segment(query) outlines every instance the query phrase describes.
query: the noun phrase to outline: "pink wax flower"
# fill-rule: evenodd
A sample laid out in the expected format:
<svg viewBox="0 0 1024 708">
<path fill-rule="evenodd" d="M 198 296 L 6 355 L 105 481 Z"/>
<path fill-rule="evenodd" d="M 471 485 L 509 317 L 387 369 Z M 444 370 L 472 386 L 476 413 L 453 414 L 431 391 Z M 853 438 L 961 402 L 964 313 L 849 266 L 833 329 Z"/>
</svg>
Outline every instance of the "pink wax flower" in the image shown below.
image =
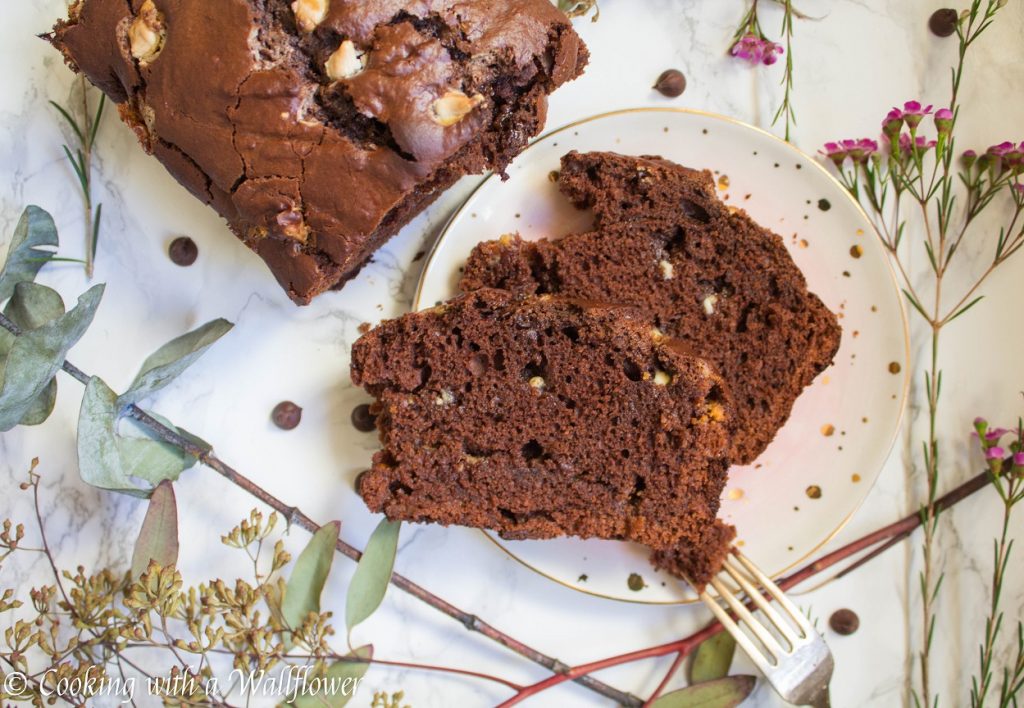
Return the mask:
<svg viewBox="0 0 1024 708">
<path fill-rule="evenodd" d="M 968 149 L 963 152 L 961 156 L 961 163 L 965 169 L 970 169 L 975 162 L 977 158 L 977 152 L 971 149 Z"/>
<path fill-rule="evenodd" d="M 848 153 L 856 163 L 865 163 L 871 155 L 878 151 L 878 145 L 877 141 L 867 138 L 862 138 L 857 140 L 844 140 L 842 142 Z"/>
<path fill-rule="evenodd" d="M 989 442 L 993 442 L 998 440 L 1009 432 L 1009 430 L 1004 428 L 998 427 L 990 430 L 985 433 L 985 439 Z"/>
<path fill-rule="evenodd" d="M 903 125 L 903 114 L 899 109 L 893 108 L 887 115 L 882 122 L 882 129 L 883 133 L 890 141 L 894 136 L 898 135 Z"/>
<path fill-rule="evenodd" d="M 951 110 L 947 108 L 941 108 L 935 112 L 933 119 L 939 135 L 947 135 L 951 132 L 953 121 L 953 114 Z"/>
<path fill-rule="evenodd" d="M 739 38 L 730 50 L 730 54 L 735 57 L 746 60 L 752 65 L 762 64 L 769 65 L 773 64 L 777 61 L 778 55 L 782 54 L 784 50 L 782 46 L 754 33 L 748 33 Z"/>
<path fill-rule="evenodd" d="M 1005 455 L 1005 451 L 1002 447 L 996 446 L 988 448 L 985 452 L 985 456 L 986 460 L 1001 460 Z"/>
<path fill-rule="evenodd" d="M 1024 467 L 1024 452 L 1018 452 L 1013 455 L 1013 465 L 1016 467 Z"/>
<path fill-rule="evenodd" d="M 831 160 L 837 167 L 841 166 L 844 161 L 849 154 L 846 148 L 838 142 L 826 142 L 819 153 Z"/>
<path fill-rule="evenodd" d="M 917 150 L 923 152 L 935 147 L 937 143 L 936 140 L 928 140 L 923 136 L 916 136 L 913 143 Z M 899 140 L 899 149 L 902 151 L 910 151 L 912 146 L 910 135 L 907 133 L 901 133 Z"/>
<path fill-rule="evenodd" d="M 1002 157 L 1009 154 L 1015 150 L 1015 145 L 1010 141 L 1004 141 L 1004 142 L 989 147 L 986 152 L 993 157 Z"/>
<path fill-rule="evenodd" d="M 912 100 L 905 102 L 903 109 L 901 113 L 904 121 L 909 127 L 914 128 L 919 124 L 924 117 L 932 112 L 932 105 L 924 107 L 917 101 Z"/>
</svg>

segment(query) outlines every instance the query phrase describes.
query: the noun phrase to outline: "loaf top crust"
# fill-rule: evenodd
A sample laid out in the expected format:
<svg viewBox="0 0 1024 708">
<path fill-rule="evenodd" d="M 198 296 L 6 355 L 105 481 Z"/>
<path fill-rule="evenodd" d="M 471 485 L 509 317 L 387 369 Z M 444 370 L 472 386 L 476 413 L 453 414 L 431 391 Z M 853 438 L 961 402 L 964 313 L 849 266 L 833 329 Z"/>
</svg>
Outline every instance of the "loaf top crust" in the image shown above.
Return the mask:
<svg viewBox="0 0 1024 708">
<path fill-rule="evenodd" d="M 118 103 L 121 116 L 182 184 L 225 217 L 237 235 L 265 259 L 291 297 L 301 303 L 354 275 L 376 248 L 459 176 L 489 168 L 501 170 L 543 125 L 547 92 L 582 72 L 587 52 L 565 17 L 546 0 L 215 0 L 79 0 L 50 36 L 67 61 Z"/>
</svg>

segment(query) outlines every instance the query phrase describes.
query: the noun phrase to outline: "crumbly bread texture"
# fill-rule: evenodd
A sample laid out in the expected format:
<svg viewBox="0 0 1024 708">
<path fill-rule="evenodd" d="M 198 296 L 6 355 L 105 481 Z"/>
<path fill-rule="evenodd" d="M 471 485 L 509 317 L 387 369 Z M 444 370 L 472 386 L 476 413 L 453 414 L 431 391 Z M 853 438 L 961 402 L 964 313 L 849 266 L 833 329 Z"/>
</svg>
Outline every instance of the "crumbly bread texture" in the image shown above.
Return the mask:
<svg viewBox="0 0 1024 708">
<path fill-rule="evenodd" d="M 728 462 L 730 403 L 719 376 L 685 346 L 653 330 L 648 320 L 634 310 L 549 296 L 521 298 L 505 291 L 480 289 L 432 309 L 384 322 L 355 342 L 352 353 L 352 380 L 374 396 L 382 447 L 361 479 L 359 491 L 370 509 L 396 519 L 489 528 L 510 539 L 545 538 L 567 535 L 638 541 L 657 549 L 703 542 L 715 520 Z"/>
<path fill-rule="evenodd" d="M 718 574 L 736 536 L 736 529 L 719 519 L 712 525 L 705 527 L 699 543 L 681 543 L 667 549 L 657 550 L 651 555 L 651 562 L 656 568 L 686 579 L 700 592 L 714 576 Z"/>
<path fill-rule="evenodd" d="M 711 173 L 683 167 L 658 157 L 629 157 L 611 153 L 569 153 L 563 157 L 558 182 L 560 190 L 579 207 L 594 210 L 593 231 L 529 243 L 514 235 L 479 244 L 470 255 L 460 285 L 464 292 L 487 286 L 532 294 L 550 294 L 628 304 L 646 311 L 665 334 L 684 341 L 715 366 L 727 384 L 735 405 L 732 461 L 749 464 L 765 449 L 788 418 L 795 399 L 832 360 L 840 344 L 841 331 L 835 315 L 814 295 L 777 234 L 756 224 L 744 211 L 730 209 L 716 197 Z"/>
<path fill-rule="evenodd" d="M 462 175 L 503 168 L 544 125 L 547 94 L 582 72 L 588 52 L 564 15 L 545 0 L 75 0 L 67 20 L 58 22 L 49 38 L 71 67 L 82 72 L 113 100 L 142 143 L 195 196 L 218 211 L 239 238 L 262 257 L 292 299 L 301 304 L 353 277 L 378 247 Z"/>
</svg>

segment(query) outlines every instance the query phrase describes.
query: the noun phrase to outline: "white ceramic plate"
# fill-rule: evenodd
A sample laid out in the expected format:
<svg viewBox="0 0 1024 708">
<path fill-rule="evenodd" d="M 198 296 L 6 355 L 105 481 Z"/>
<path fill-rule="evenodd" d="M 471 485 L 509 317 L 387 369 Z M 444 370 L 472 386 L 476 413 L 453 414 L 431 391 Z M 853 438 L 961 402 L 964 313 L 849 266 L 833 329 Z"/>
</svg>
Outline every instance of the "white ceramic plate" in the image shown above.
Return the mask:
<svg viewBox="0 0 1024 708">
<path fill-rule="evenodd" d="M 723 201 L 744 209 L 758 222 L 780 234 L 811 288 L 840 319 L 843 330 L 842 344 L 833 364 L 800 396 L 785 427 L 754 465 L 732 467 L 719 515 L 736 526 L 743 552 L 771 575 L 778 575 L 814 552 L 836 533 L 864 500 L 891 448 L 899 424 L 907 386 L 908 339 L 902 302 L 886 254 L 868 219 L 848 194 L 815 160 L 766 132 L 727 118 L 689 111 L 642 109 L 600 115 L 549 133 L 536 141 L 510 166 L 508 181 L 488 177 L 450 221 L 426 262 L 413 307 L 427 308 L 455 294 L 460 268 L 476 243 L 515 231 L 525 238 L 555 237 L 590 226 L 591 214 L 571 208 L 548 177 L 569 150 L 610 150 L 628 154 L 657 154 L 691 167 L 714 170 Z M 621 600 L 654 603 L 686 602 L 695 596 L 684 584 L 652 570 L 646 549 L 626 542 L 571 539 L 509 542 L 492 535 L 496 543 L 524 564 L 555 581 L 584 592 Z"/>
</svg>

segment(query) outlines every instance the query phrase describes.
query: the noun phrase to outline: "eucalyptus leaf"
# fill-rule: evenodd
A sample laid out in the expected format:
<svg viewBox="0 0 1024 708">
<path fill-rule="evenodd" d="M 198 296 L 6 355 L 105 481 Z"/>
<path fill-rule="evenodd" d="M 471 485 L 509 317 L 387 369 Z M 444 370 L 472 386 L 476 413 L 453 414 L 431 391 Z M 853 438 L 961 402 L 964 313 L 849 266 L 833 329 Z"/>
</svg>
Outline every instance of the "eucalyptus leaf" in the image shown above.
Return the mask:
<svg viewBox="0 0 1024 708">
<path fill-rule="evenodd" d="M 320 611 L 320 600 L 333 560 L 340 529 L 340 522 L 335 521 L 324 525 L 316 532 L 296 560 L 281 604 L 281 613 L 288 626 L 293 629 L 299 628 L 309 613 Z"/>
<path fill-rule="evenodd" d="M 373 614 L 384 598 L 392 573 L 397 547 L 401 522 L 383 519 L 371 536 L 356 569 L 347 592 L 346 607 L 346 625 L 349 632 L 356 626 Z"/>
<path fill-rule="evenodd" d="M 0 271 L 0 303 L 11 297 L 17 283 L 34 280 L 39 271 L 53 255 L 53 251 L 41 249 L 42 246 L 58 246 L 58 237 L 56 228 L 52 218 L 47 212 L 36 206 L 30 204 L 23 212 L 11 240 L 6 261 Z"/>
<path fill-rule="evenodd" d="M 177 506 L 172 484 L 168 481 L 162 481 L 153 491 L 133 553 L 132 562 L 132 576 L 137 579 L 146 571 L 151 561 L 155 561 L 162 567 L 166 568 L 176 565 L 179 551 Z"/>
<path fill-rule="evenodd" d="M 735 675 L 691 686 L 662 695 L 651 704 L 651 708 L 734 708 L 749 696 L 756 684 L 755 677 L 747 675 Z"/>
<path fill-rule="evenodd" d="M 36 398 L 42 393 L 63 363 L 68 351 L 82 336 L 91 322 L 103 293 L 103 285 L 96 285 L 81 296 L 75 308 L 63 315 L 33 330 L 27 331 L 16 337 L 6 361 L 2 385 L 0 389 L 0 431 L 7 431 L 19 423 L 33 406 Z"/>
<path fill-rule="evenodd" d="M 140 437 L 117 436 L 117 441 L 122 467 L 126 476 L 135 477 L 157 484 L 166 481 L 176 481 L 184 470 L 194 465 L 195 459 L 177 447 L 166 442 Z"/>
<path fill-rule="evenodd" d="M 13 293 L 4 310 L 5 314 L 23 330 L 30 330 L 35 329 L 65 314 L 65 308 L 63 300 L 57 291 L 44 285 L 26 281 L 15 284 Z"/>
<path fill-rule="evenodd" d="M 62 315 L 65 311 L 63 301 L 58 293 L 51 288 L 31 282 L 25 281 L 16 284 L 13 294 L 4 309 L 4 314 L 23 330 L 32 330 Z M 25 425 L 38 425 L 45 421 L 52 412 L 55 404 L 57 389 L 57 382 L 54 376 L 32 403 L 18 424 Z M 6 365 L 6 360 L 15 340 L 14 335 L 0 327 L 0 372 Z"/>
<path fill-rule="evenodd" d="M 736 641 L 729 633 L 724 631 L 707 639 L 698 646 L 689 664 L 688 681 L 691 685 L 718 679 L 728 675 L 736 649 Z"/>
<path fill-rule="evenodd" d="M 290 705 L 296 708 L 340 708 L 348 703 L 358 688 L 359 684 L 369 667 L 369 661 L 373 655 L 373 645 L 365 645 L 354 650 L 349 656 L 360 660 L 347 661 L 343 659 L 332 664 L 326 671 L 320 686 L 323 690 L 315 693 L 300 693 Z"/>
<path fill-rule="evenodd" d="M 126 392 L 120 396 L 119 403 L 123 406 L 133 403 L 163 388 L 179 375 L 197 359 L 215 342 L 234 326 L 223 318 L 212 321 L 165 344 L 147 358 L 143 364 L 139 373 Z"/>
<path fill-rule="evenodd" d="M 141 489 L 128 477 L 124 470 L 116 430 L 118 415 L 117 394 L 98 377 L 92 377 L 86 387 L 79 415 L 77 448 L 80 474 L 83 480 L 92 486 L 111 491 L 115 491 L 146 498 L 150 490 Z"/>
</svg>

